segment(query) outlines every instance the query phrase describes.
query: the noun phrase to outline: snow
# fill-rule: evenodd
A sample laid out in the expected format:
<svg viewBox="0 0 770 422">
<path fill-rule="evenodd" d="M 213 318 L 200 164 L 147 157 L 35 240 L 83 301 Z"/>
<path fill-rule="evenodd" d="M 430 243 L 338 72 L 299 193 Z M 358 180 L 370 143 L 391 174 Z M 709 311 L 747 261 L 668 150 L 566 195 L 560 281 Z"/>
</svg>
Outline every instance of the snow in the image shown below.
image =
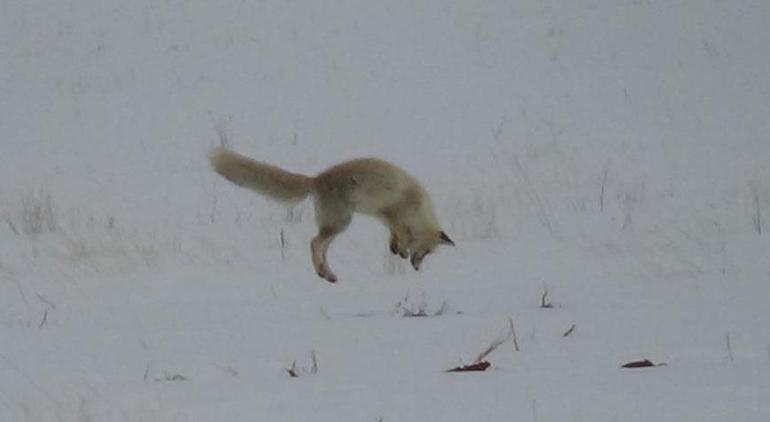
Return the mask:
<svg viewBox="0 0 770 422">
<path fill-rule="evenodd" d="M 0 410 L 0 420 L 129 421 L 341 421 L 568 421 L 766 421 L 770 416 L 770 239 L 770 79 L 770 4 L 758 1 L 550 1 L 424 2 L 199 1 L 35 0 L 0 4 Z M 419 178 L 433 196 L 441 222 L 458 247 L 442 247 L 416 272 L 387 251 L 387 231 L 376 221 L 359 216 L 330 249 L 330 264 L 341 280 L 334 286 L 314 276 L 307 246 L 315 231 L 311 202 L 288 209 L 228 183 L 209 170 L 205 152 L 223 142 L 241 153 L 309 175 L 352 156 L 376 156 L 396 162 Z M 520 351 L 508 340 L 487 357 L 493 367 L 480 373 L 445 373 L 447 369 L 466 364 L 508 331 L 512 319 Z M 665 366 L 621 370 L 624 363 L 646 359 Z M 426 311 L 427 317 L 403 317 L 404 309 Z M 318 373 L 309 373 L 313 355 L 317 356 Z M 552 308 L 539 307 L 545 290 Z M 286 373 L 295 361 L 300 377 Z"/>
</svg>

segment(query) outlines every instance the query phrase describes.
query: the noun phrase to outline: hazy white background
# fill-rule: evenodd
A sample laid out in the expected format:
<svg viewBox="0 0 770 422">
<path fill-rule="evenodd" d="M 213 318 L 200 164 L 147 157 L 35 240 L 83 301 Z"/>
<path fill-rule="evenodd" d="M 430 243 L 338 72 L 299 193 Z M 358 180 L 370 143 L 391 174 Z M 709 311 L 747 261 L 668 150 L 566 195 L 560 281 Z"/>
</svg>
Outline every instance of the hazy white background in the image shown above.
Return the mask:
<svg viewBox="0 0 770 422">
<path fill-rule="evenodd" d="M 770 240 L 770 25 L 770 4 L 760 1 L 390 1 L 386 2 L 230 1 L 4 1 L 0 8 L 0 421 L 314 420 L 401 421 L 530 420 L 534 421 L 765 420 L 770 416 Z M 206 165 L 206 150 L 225 141 L 239 152 L 309 175 L 343 159 L 371 155 L 394 161 L 418 177 L 432 194 L 445 229 L 458 245 L 429 256 L 420 274 L 388 255 L 386 229 L 362 216 L 333 244 L 329 259 L 341 282 L 332 286 L 314 276 L 307 249 L 315 229 L 309 201 L 290 210 L 221 181 Z M 488 357 L 493 368 L 481 374 L 446 374 L 441 371 L 469 361 L 508 330 L 508 317 L 516 324 L 520 352 L 507 342 Z M 291 379 L 284 370 L 293 363 L 307 368 L 314 350 L 319 373 Z M 621 363 L 644 358 L 669 365 L 645 370 L 620 370 Z M 403 318 L 405 308 L 442 314 L 427 318 Z M 538 308 L 546 289 L 555 308 Z"/>
</svg>

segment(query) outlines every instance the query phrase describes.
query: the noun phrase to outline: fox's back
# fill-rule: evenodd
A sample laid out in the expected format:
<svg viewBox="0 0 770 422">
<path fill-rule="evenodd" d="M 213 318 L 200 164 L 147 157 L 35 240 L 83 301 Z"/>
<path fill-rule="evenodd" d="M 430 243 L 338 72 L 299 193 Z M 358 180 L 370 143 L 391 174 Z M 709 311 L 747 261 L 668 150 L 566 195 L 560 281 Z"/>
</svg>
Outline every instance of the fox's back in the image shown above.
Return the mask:
<svg viewBox="0 0 770 422">
<path fill-rule="evenodd" d="M 331 195 L 351 205 L 356 211 L 367 214 L 375 214 L 381 210 L 403 200 L 405 195 L 416 196 L 419 201 L 423 195 L 423 190 L 415 178 L 399 167 L 386 161 L 375 158 L 362 158 L 348 161 L 338 164 L 320 173 L 316 178 L 316 191 L 321 195 Z"/>
</svg>

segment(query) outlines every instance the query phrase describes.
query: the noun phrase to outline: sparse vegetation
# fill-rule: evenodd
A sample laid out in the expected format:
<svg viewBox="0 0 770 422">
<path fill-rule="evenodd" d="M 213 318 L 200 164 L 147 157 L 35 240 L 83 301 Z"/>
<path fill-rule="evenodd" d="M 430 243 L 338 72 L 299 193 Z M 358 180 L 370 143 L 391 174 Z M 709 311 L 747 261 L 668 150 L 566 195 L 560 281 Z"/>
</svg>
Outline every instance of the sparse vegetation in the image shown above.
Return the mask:
<svg viewBox="0 0 770 422">
<path fill-rule="evenodd" d="M 651 361 L 647 359 L 635 361 L 624 364 L 620 367 L 626 369 L 643 368 L 663 366 L 668 365 L 664 362 L 655 364 Z"/>
<path fill-rule="evenodd" d="M 209 117 L 212 123 L 214 129 L 217 136 L 217 145 L 220 147 L 227 148 L 231 147 L 231 139 L 232 137 L 230 127 L 233 118 L 231 114 L 223 117 L 219 117 L 210 112 Z"/>
<path fill-rule="evenodd" d="M 357 421 L 605 421 L 706 420 L 725 415 L 734 420 L 766 420 L 770 412 L 770 347 L 768 334 L 770 178 L 768 120 L 770 2 L 743 0 L 709 2 L 597 1 L 382 2 L 238 1 L 213 2 L 89 0 L 3 3 L 0 157 L 0 421 L 352 420 Z M 457 248 L 436 248 L 420 272 L 388 251 L 388 234 L 377 219 L 355 217 L 329 251 L 330 261 L 340 261 L 342 281 L 333 287 L 317 279 L 309 264 L 309 242 L 316 234 L 311 200 L 289 208 L 225 183 L 207 164 L 205 152 L 215 146 L 232 148 L 308 176 L 346 158 L 375 156 L 400 164 L 422 182 Z"/>
<path fill-rule="evenodd" d="M 548 298 L 549 292 L 547 288 L 546 288 L 541 296 L 540 303 L 540 308 L 545 309 L 549 309 L 554 307 L 554 306 L 550 301 Z"/>
<path fill-rule="evenodd" d="M 517 335 L 515 330 L 514 323 L 512 318 L 509 318 L 509 326 L 510 332 L 509 330 L 510 335 L 514 348 L 515 351 L 519 353 L 520 349 L 518 342 Z"/>
<path fill-rule="evenodd" d="M 757 234 L 761 235 L 763 231 L 763 226 L 759 191 L 756 183 L 753 182 L 749 184 L 750 190 L 752 197 L 754 210 L 753 211 L 752 220 L 753 226 Z"/>
<path fill-rule="evenodd" d="M 444 315 L 449 311 L 449 307 L 446 301 L 442 301 L 440 305 L 434 310 L 430 309 L 426 299 L 425 292 L 420 292 L 419 300 L 415 300 L 408 292 L 403 299 L 397 302 L 393 310 L 393 313 L 402 317 L 408 318 L 417 317 L 431 317 Z"/>
<path fill-rule="evenodd" d="M 312 349 L 309 354 L 310 366 L 306 367 L 298 368 L 296 360 L 294 360 L 289 368 L 285 369 L 289 376 L 293 378 L 298 378 L 302 376 L 309 375 L 315 375 L 318 373 L 319 369 L 316 351 Z"/>
<path fill-rule="evenodd" d="M 57 232 L 60 228 L 60 219 L 54 206 L 53 199 L 50 193 L 47 189 L 42 188 L 37 190 L 32 190 L 21 194 L 19 201 L 20 207 L 17 212 L 12 212 L 6 211 L 4 218 L 8 226 L 14 234 L 22 236 L 34 237 L 46 233 Z"/>
<path fill-rule="evenodd" d="M 518 353 L 519 347 L 514 327 L 512 318 L 509 318 L 509 329 L 506 335 L 494 340 L 481 352 L 478 355 L 471 364 L 457 366 L 444 372 L 471 372 L 484 371 L 492 365 L 486 358 L 508 340 L 512 341 L 514 345 L 514 348 Z"/>
<path fill-rule="evenodd" d="M 155 378 L 156 383 L 157 382 L 180 382 L 189 381 L 189 379 L 183 375 L 178 373 L 173 373 L 165 372 L 163 376 L 161 377 Z"/>
</svg>

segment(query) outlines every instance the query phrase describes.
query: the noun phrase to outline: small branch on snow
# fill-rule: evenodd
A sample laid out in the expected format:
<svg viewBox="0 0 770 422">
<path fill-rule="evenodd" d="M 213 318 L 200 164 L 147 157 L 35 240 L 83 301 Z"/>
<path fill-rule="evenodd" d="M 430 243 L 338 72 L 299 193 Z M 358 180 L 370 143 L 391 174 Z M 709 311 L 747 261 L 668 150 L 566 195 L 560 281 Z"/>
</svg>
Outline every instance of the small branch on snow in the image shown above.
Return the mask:
<svg viewBox="0 0 770 422">
<path fill-rule="evenodd" d="M 16 226 L 10 218 L 11 217 L 5 217 L 5 220 L 10 229 L 18 236 L 22 235 L 21 234 L 21 232 Z"/>
<path fill-rule="evenodd" d="M 665 366 L 668 364 L 664 362 L 656 364 L 647 359 L 642 360 L 630 362 L 625 364 L 620 367 L 625 369 L 634 368 L 645 368 L 652 367 Z"/>
<path fill-rule="evenodd" d="M 514 346 L 514 350 L 517 352 L 521 351 L 520 350 L 517 339 L 517 336 L 514 327 L 513 319 L 509 317 L 510 337 L 511 335 L 512 342 Z"/>
<path fill-rule="evenodd" d="M 491 353 L 495 350 L 501 345 L 510 339 L 513 342 L 515 351 L 519 351 L 519 348 L 516 334 L 512 318 L 509 318 L 509 331 L 505 336 L 495 340 L 482 352 L 480 353 L 474 361 L 474 363 L 478 363 L 482 361 Z"/>
<path fill-rule="evenodd" d="M 554 307 L 552 303 L 547 299 L 549 294 L 549 292 L 547 287 L 541 297 L 541 301 L 540 308 L 547 309 L 552 308 Z"/>
<path fill-rule="evenodd" d="M 495 350 L 509 338 L 507 336 L 506 338 L 498 339 L 492 342 L 485 350 L 480 353 L 474 361 L 474 364 L 482 362 L 484 359 L 486 357 Z"/>
<path fill-rule="evenodd" d="M 605 166 L 602 179 L 599 200 L 599 204 L 600 212 L 604 212 L 605 204 L 605 188 L 608 174 L 609 166 L 609 160 Z"/>
<path fill-rule="evenodd" d="M 567 331 L 563 333 L 563 337 L 567 337 L 573 333 L 576 327 L 575 323 L 574 325 L 573 323 Z"/>
<path fill-rule="evenodd" d="M 480 371 L 484 371 L 490 367 L 491 363 L 485 360 L 489 355 L 504 343 L 510 339 L 513 341 L 515 351 L 519 351 L 519 348 L 515 331 L 512 318 L 509 318 L 509 332 L 503 337 L 497 339 L 490 343 L 490 345 L 480 353 L 472 363 L 468 365 L 463 365 L 450 369 L 444 372 L 459 372 Z"/>
<path fill-rule="evenodd" d="M 484 371 L 492 365 L 486 361 L 480 361 L 475 363 L 468 365 L 459 366 L 445 371 L 446 372 L 479 372 Z"/>
<path fill-rule="evenodd" d="M 299 375 L 296 368 L 296 361 L 297 360 L 293 361 L 291 367 L 286 369 L 286 370 L 290 377 L 294 378 L 298 378 L 300 376 Z"/>
<path fill-rule="evenodd" d="M 48 309 L 46 309 L 43 316 L 41 321 L 38 325 L 38 327 L 39 329 L 43 327 L 47 322 L 48 318 Z"/>
<path fill-rule="evenodd" d="M 314 375 L 318 373 L 319 369 L 317 358 L 315 350 L 311 350 L 310 355 L 311 366 L 308 368 L 297 368 L 296 360 L 292 362 L 291 367 L 285 369 L 289 376 L 293 378 L 298 378 L 304 375 Z"/>
<path fill-rule="evenodd" d="M 728 330 L 725 336 L 725 340 L 728 359 L 732 364 L 734 361 L 731 344 L 730 334 Z"/>
<path fill-rule="evenodd" d="M 750 189 L 753 196 L 754 206 L 754 215 L 752 218 L 754 227 L 757 233 L 760 235 L 762 234 L 762 219 L 759 194 L 756 183 L 752 182 L 750 185 Z"/>
</svg>

